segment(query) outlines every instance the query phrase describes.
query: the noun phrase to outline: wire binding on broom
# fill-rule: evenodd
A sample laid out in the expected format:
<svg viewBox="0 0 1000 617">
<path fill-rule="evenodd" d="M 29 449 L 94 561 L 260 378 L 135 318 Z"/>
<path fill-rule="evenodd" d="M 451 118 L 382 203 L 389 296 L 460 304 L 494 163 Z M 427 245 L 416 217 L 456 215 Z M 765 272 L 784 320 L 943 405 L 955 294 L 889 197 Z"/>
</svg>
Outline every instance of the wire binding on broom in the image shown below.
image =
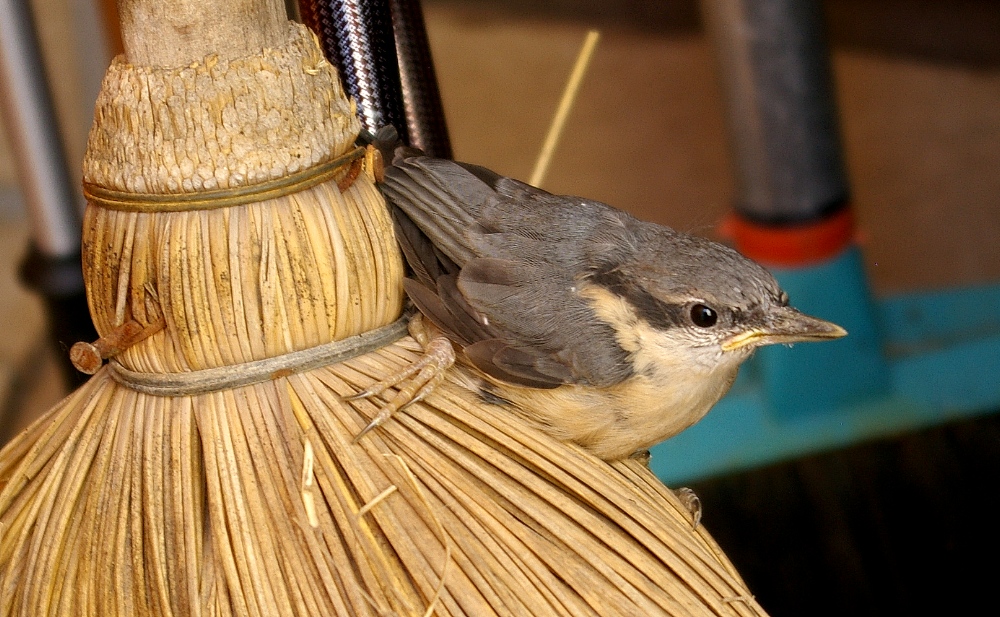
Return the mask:
<svg viewBox="0 0 1000 617">
<path fill-rule="evenodd" d="M 109 364 L 109 372 L 114 380 L 124 386 L 137 391 L 158 396 L 187 396 L 210 393 L 263 382 L 337 363 L 365 354 L 397 341 L 406 334 L 410 314 L 405 314 L 391 324 L 350 337 L 325 344 L 256 361 L 195 371 L 168 373 L 149 373 L 128 370 L 114 359 Z"/>
<path fill-rule="evenodd" d="M 280 178 L 247 186 L 187 193 L 168 194 L 127 192 L 110 189 L 90 182 L 83 182 L 83 193 L 91 204 L 118 211 L 151 213 L 182 212 L 201 210 L 209 210 L 248 204 L 290 195 L 313 187 L 333 178 L 347 166 L 349 171 L 346 177 L 337 183 L 341 192 L 346 191 L 357 177 L 361 168 L 360 160 L 366 157 L 367 147 L 357 147 L 342 155 L 320 164 Z"/>
</svg>

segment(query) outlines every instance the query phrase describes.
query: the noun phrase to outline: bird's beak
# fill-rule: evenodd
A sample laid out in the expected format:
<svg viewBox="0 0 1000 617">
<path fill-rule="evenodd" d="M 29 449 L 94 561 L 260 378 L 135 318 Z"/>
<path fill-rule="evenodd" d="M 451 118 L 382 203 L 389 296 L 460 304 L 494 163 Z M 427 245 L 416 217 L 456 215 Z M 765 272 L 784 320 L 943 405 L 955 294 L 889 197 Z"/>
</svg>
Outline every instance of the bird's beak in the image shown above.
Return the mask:
<svg viewBox="0 0 1000 617">
<path fill-rule="evenodd" d="M 722 343 L 722 350 L 733 351 L 746 347 L 756 347 L 772 344 L 830 340 L 840 338 L 847 334 L 846 330 L 831 322 L 805 315 L 790 307 L 779 307 L 768 312 L 766 325 L 754 327 L 729 338 Z"/>
</svg>

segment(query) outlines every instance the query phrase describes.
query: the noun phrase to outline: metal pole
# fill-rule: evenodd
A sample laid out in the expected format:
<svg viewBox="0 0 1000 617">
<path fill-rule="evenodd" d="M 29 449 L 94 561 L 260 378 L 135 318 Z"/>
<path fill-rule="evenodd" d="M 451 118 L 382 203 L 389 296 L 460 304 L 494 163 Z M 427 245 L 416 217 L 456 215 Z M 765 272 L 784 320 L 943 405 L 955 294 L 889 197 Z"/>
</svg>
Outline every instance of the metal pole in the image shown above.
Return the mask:
<svg viewBox="0 0 1000 617">
<path fill-rule="evenodd" d="M 720 64 L 737 182 L 736 212 L 731 225 L 737 249 L 770 267 L 799 308 L 843 325 L 851 335 L 824 348 L 801 346 L 791 350 L 761 350 L 756 359 L 771 409 L 778 418 L 789 419 L 816 413 L 834 413 L 854 402 L 882 397 L 890 388 L 890 374 L 876 324 L 874 303 L 869 292 L 859 249 L 854 245 L 853 224 L 820 7 L 817 0 L 702 0 L 702 5 Z"/>
<path fill-rule="evenodd" d="M 737 182 L 736 207 L 740 215 L 758 223 L 777 224 L 808 222 L 831 214 L 846 205 L 849 189 L 845 175 L 828 58 L 819 3 L 812 0 L 703 0 L 702 8 L 719 61 Z"/>
<path fill-rule="evenodd" d="M 418 148 L 430 156 L 442 158 L 452 158 L 452 152 L 422 11 L 419 0 L 389 0 L 408 132 L 411 146 Z"/>
<path fill-rule="evenodd" d="M 299 0 L 299 11 L 303 22 L 317 32 L 327 56 L 337 67 L 347 93 L 357 101 L 361 120 L 365 129 L 373 133 L 386 124 L 393 125 L 404 142 L 433 156 L 450 158 L 452 154 L 421 8 L 418 0 Z"/>
<path fill-rule="evenodd" d="M 358 104 L 358 114 L 364 129 L 374 134 L 380 127 L 392 124 L 404 141 L 409 144 L 390 10 L 386 0 L 300 0 L 299 5 L 302 22 L 317 33 L 329 61 L 337 67 L 346 92 Z"/>
<path fill-rule="evenodd" d="M 82 274 L 80 253 L 82 196 L 73 186 L 40 51 L 29 3 L 22 0 L 0 0 L 0 103 L 15 154 L 21 189 L 28 206 L 33 242 L 21 266 L 21 281 L 41 295 L 46 303 L 50 337 L 59 353 L 64 351 L 77 340 L 91 340 L 97 337 L 90 319 Z M 66 382 L 73 386 L 82 379 L 63 352 L 62 369 Z"/>
<path fill-rule="evenodd" d="M 41 253 L 49 257 L 65 257 L 79 252 L 81 235 L 80 208 L 77 192 L 73 188 L 65 158 L 65 151 L 58 127 L 29 3 L 22 0 L 0 0 L 0 79 L 3 89 L 2 108 L 15 155 L 22 192 L 28 205 L 34 242 Z"/>
</svg>

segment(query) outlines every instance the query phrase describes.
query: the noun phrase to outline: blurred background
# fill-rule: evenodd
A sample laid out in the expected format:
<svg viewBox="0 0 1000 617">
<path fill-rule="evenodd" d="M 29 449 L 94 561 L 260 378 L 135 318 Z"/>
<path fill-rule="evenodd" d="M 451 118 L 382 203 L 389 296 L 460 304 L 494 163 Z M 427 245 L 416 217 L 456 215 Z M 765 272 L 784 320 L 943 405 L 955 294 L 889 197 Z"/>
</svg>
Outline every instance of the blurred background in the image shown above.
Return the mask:
<svg viewBox="0 0 1000 617">
<path fill-rule="evenodd" d="M 586 30 L 600 29 L 602 38 L 543 187 L 600 200 L 678 229 L 712 237 L 732 205 L 734 188 L 716 66 L 696 1 L 616 0 L 424 0 L 425 17 L 455 157 L 527 180 Z M 933 607 L 952 612 L 989 600 L 996 565 L 988 565 L 999 545 L 993 491 L 1000 487 L 1000 422 L 989 416 L 695 484 L 705 506 L 704 522 L 734 561 L 765 608 L 775 616 L 801 614 L 896 615 Z M 868 274 L 876 296 L 1000 281 L 1000 3 L 989 0 L 828 0 L 824 3 L 843 143 Z M 26 253 L 30 229 L 8 140 L 0 140 L 0 394 L 0 439 L 6 440 L 66 394 L 57 359 L 74 341 L 55 351 L 46 340 L 43 306 L 17 279 L 18 265 Z M 105 41 L 102 9 L 89 0 L 32 0 L 71 170 L 79 169 L 99 80 L 115 46 Z M 939 318 L 962 320 L 961 312 Z"/>
</svg>

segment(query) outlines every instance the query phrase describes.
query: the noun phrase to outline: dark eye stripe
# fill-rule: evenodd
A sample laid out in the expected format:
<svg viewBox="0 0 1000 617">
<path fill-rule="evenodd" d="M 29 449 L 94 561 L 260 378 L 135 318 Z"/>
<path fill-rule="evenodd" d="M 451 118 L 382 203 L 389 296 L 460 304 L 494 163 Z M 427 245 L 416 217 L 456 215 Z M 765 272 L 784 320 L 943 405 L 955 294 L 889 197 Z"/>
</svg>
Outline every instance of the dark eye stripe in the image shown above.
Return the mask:
<svg viewBox="0 0 1000 617">
<path fill-rule="evenodd" d="M 603 287 L 615 294 L 622 297 L 635 308 L 637 315 L 654 327 L 660 329 L 666 329 L 678 326 L 686 322 L 686 311 L 684 306 L 669 304 L 654 297 L 647 291 L 629 280 L 618 271 L 609 271 L 594 274 L 589 279 L 594 283 Z"/>
</svg>

